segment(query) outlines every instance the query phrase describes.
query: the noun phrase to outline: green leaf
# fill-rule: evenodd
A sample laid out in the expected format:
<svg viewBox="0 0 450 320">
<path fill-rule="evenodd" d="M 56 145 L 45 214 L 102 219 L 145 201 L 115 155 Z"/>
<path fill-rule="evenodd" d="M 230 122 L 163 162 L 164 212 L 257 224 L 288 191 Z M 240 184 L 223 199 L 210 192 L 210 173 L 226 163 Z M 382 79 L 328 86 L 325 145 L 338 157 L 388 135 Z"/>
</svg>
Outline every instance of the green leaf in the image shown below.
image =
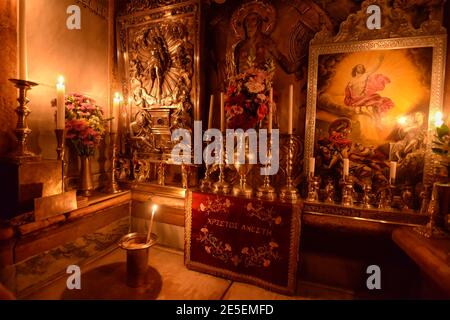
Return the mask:
<svg viewBox="0 0 450 320">
<path fill-rule="evenodd" d="M 441 138 L 446 135 L 449 135 L 450 131 L 449 127 L 445 124 L 441 125 L 440 127 L 436 128 L 436 131 L 439 138 Z"/>
</svg>

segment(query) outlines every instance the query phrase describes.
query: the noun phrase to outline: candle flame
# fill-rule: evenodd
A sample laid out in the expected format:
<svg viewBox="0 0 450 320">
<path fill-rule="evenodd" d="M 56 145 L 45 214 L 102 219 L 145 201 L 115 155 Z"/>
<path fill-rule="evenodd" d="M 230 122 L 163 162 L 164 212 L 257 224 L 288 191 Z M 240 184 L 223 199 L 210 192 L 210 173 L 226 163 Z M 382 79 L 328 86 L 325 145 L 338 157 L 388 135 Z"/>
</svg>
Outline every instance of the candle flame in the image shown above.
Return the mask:
<svg viewBox="0 0 450 320">
<path fill-rule="evenodd" d="M 65 81 L 64 77 L 61 75 L 58 77 L 58 81 L 57 84 L 61 86 L 63 86 Z"/>
<path fill-rule="evenodd" d="M 153 216 L 156 212 L 158 208 L 158 205 L 154 204 L 152 207 L 152 214 Z"/>
<path fill-rule="evenodd" d="M 434 117 L 435 123 L 434 123 L 436 127 L 438 127 L 442 126 L 443 122 L 443 116 L 442 112 L 439 112 L 439 111 L 435 113 Z"/>
<path fill-rule="evenodd" d="M 402 116 L 398 119 L 398 123 L 401 125 L 405 125 L 407 122 L 407 118 L 406 116 Z"/>
<path fill-rule="evenodd" d="M 122 97 L 120 93 L 118 92 L 116 92 L 114 96 L 114 100 L 119 101 L 119 102 L 122 101 Z"/>
</svg>

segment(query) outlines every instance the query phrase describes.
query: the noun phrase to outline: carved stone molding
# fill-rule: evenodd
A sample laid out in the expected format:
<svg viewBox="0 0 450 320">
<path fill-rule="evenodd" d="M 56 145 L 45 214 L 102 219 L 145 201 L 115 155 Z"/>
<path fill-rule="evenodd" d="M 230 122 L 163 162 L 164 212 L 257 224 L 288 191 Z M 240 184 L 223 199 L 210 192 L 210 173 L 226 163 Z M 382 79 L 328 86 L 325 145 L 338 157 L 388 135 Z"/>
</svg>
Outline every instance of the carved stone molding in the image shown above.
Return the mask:
<svg viewBox="0 0 450 320">
<path fill-rule="evenodd" d="M 341 23 L 339 31 L 335 36 L 328 29 L 324 28 L 319 32 L 315 36 L 310 44 L 318 44 L 334 42 L 348 42 L 362 40 L 369 40 L 419 36 L 424 36 L 440 34 L 445 34 L 446 31 L 439 20 L 427 20 L 418 28 L 414 28 L 411 22 L 411 17 L 403 10 L 398 6 L 390 6 L 387 0 L 365 0 L 361 6 L 361 10 L 348 16 L 347 20 Z M 380 7 L 381 13 L 382 28 L 373 30 L 367 29 L 366 22 L 368 17 L 367 8 L 372 5 L 376 5 Z"/>
<path fill-rule="evenodd" d="M 90 11 L 104 19 L 108 19 L 108 0 L 76 0 L 76 3 L 80 4 L 84 7 L 90 10 Z"/>
</svg>

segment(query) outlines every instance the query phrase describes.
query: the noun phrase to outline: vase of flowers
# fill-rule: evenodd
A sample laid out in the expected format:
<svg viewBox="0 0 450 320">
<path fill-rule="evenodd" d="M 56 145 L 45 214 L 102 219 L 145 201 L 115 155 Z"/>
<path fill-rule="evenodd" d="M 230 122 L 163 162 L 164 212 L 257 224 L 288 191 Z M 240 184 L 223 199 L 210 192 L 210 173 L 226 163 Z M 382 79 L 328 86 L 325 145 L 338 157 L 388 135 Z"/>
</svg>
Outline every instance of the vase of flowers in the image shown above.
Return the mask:
<svg viewBox="0 0 450 320">
<path fill-rule="evenodd" d="M 272 86 L 272 82 L 275 69 L 273 61 L 269 60 L 266 64 L 264 68 L 257 67 L 254 62 L 254 58 L 250 56 L 248 60 L 248 67 L 245 72 L 239 74 L 231 78 L 228 83 L 227 92 L 225 103 L 225 108 L 227 124 L 227 128 L 234 129 L 241 129 L 246 130 L 250 128 L 259 128 L 262 121 L 269 112 L 269 107 L 271 102 L 269 98 L 269 93 Z"/>
<path fill-rule="evenodd" d="M 73 94 L 66 97 L 66 138 L 70 140 L 80 158 L 81 163 L 80 170 L 80 184 L 79 190 L 82 195 L 87 196 L 91 195 L 94 188 L 91 171 L 91 159 L 105 132 L 105 121 L 103 117 L 103 112 L 102 108 L 95 104 L 95 101 L 81 94 Z"/>
</svg>

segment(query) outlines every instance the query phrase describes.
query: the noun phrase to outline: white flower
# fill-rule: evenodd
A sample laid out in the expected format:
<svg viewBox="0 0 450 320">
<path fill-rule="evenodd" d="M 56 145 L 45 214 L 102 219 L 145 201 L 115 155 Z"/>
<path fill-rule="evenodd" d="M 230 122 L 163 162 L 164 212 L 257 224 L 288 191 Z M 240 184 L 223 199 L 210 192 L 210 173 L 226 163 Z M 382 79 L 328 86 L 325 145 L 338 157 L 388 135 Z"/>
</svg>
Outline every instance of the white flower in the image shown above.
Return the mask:
<svg viewBox="0 0 450 320">
<path fill-rule="evenodd" d="M 246 83 L 246 87 L 247 87 L 250 93 L 258 93 L 262 92 L 265 88 L 266 87 L 262 84 L 252 80 Z"/>
</svg>

